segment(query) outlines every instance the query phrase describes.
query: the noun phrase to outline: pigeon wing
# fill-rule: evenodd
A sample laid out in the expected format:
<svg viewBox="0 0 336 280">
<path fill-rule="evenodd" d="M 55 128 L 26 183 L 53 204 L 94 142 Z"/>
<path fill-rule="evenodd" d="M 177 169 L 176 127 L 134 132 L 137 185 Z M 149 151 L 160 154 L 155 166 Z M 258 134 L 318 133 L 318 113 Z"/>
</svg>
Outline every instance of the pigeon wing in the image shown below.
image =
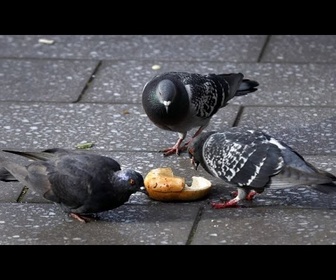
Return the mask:
<svg viewBox="0 0 336 280">
<path fill-rule="evenodd" d="M 262 188 L 269 182 L 270 177 L 280 172 L 283 165 L 283 161 L 280 149 L 273 145 L 268 143 L 254 135 L 249 133 L 246 134 L 239 132 L 226 133 L 216 133 L 211 135 L 204 145 L 203 149 L 203 153 L 206 165 L 212 174 L 226 181 L 226 182 L 240 186 L 248 186 L 254 188 Z"/>
</svg>

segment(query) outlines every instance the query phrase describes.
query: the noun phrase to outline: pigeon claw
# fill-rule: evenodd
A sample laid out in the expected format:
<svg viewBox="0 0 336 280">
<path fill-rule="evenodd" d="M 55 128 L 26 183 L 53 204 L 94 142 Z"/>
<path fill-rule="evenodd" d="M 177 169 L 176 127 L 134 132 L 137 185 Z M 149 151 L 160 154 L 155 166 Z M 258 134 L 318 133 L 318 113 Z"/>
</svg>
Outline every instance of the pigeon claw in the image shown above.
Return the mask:
<svg viewBox="0 0 336 280">
<path fill-rule="evenodd" d="M 87 223 L 92 221 L 95 220 L 93 217 L 86 216 L 74 213 L 70 213 L 69 216 L 83 223 Z"/>
<path fill-rule="evenodd" d="M 162 150 L 159 152 L 163 152 L 165 157 L 175 154 L 179 156 L 181 152 L 182 152 L 188 148 L 184 146 L 185 147 L 176 148 L 178 147 L 173 146 L 173 147 Z"/>
<path fill-rule="evenodd" d="M 229 208 L 233 208 L 240 207 L 237 203 L 238 202 L 230 200 L 226 202 L 212 202 L 211 204 L 212 208 L 217 209 Z"/>
<path fill-rule="evenodd" d="M 161 150 L 158 152 L 163 152 L 163 155 L 166 157 L 174 154 L 179 155 L 180 153 L 179 154 L 179 149 L 178 149 L 174 147 L 170 147 L 172 148 L 163 149 L 165 150 Z"/>
<path fill-rule="evenodd" d="M 172 147 L 159 151 L 164 153 L 164 156 L 168 156 L 174 154 L 178 155 L 179 156 L 181 152 L 187 149 L 187 146 L 180 147 L 183 140 L 183 138 L 179 138 L 173 147 Z"/>
<path fill-rule="evenodd" d="M 257 193 L 256 191 L 252 190 L 246 195 L 245 200 L 252 201 Z M 238 195 L 238 191 L 233 191 L 232 193 L 231 191 L 231 196 L 234 197 L 236 197 Z"/>
<path fill-rule="evenodd" d="M 247 195 L 245 199 L 250 201 L 253 200 L 254 196 L 258 193 L 257 192 L 253 190 L 251 191 L 247 194 Z"/>
</svg>

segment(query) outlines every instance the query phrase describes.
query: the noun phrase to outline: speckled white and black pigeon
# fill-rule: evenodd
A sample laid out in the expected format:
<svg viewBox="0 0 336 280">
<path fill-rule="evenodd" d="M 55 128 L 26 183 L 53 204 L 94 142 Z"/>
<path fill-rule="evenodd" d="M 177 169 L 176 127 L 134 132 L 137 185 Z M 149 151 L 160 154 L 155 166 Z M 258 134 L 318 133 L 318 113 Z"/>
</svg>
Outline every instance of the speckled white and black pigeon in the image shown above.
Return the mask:
<svg viewBox="0 0 336 280">
<path fill-rule="evenodd" d="M 3 181 L 11 181 L 16 180 L 35 191 L 46 199 L 59 204 L 64 211 L 74 218 L 82 222 L 93 220 L 92 214 L 98 213 L 116 208 L 127 202 L 132 194 L 143 189 L 144 184 L 143 177 L 139 172 L 131 169 L 127 169 L 121 170 L 120 164 L 112 158 L 92 153 L 91 151 L 81 150 L 70 150 L 57 148 L 53 148 L 40 152 L 27 152 L 4 150 L 3 151 L 22 156 L 34 160 L 34 161 L 25 166 L 18 164 L 13 161 L 0 156 L 0 179 Z"/>
<path fill-rule="evenodd" d="M 307 186 L 324 193 L 336 192 L 336 178 L 333 174 L 318 169 L 308 162 L 299 154 L 283 142 L 259 130 L 250 130 L 238 127 L 234 127 L 221 131 L 205 132 L 195 138 L 189 143 L 188 153 L 196 170 L 199 164 L 210 174 L 223 180 L 228 184 L 237 188 L 237 192 L 235 197 L 225 202 L 212 203 L 213 208 L 222 208 L 238 206 L 238 202 L 244 199 L 252 199 L 256 193 L 261 193 L 268 188 L 282 188 L 293 187 L 301 185 Z"/>
<path fill-rule="evenodd" d="M 191 139 L 200 134 L 209 124 L 210 120 L 219 109 L 225 107 L 232 98 L 250 93 L 257 90 L 258 82 L 244 78 L 243 74 L 239 73 L 221 74 L 211 74 L 203 75 L 198 73 L 176 72 L 167 72 L 156 76 L 146 83 L 143 89 L 142 96 L 142 104 L 145 112 L 151 121 L 158 127 L 162 129 L 177 132 L 179 137 L 174 146 L 161 151 L 166 156 L 176 153 L 178 155 L 181 151 L 185 150 L 189 141 L 183 146 L 181 145 L 187 134 L 192 128 L 199 128 Z"/>
</svg>

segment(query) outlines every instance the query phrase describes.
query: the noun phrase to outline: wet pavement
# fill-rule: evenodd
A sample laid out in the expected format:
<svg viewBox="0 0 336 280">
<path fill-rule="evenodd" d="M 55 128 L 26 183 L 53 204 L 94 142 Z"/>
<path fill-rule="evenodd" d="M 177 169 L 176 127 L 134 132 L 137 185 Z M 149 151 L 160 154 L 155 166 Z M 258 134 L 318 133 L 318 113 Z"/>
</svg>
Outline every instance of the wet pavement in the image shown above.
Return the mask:
<svg viewBox="0 0 336 280">
<path fill-rule="evenodd" d="M 242 126 L 250 128 L 260 128 L 286 142 L 317 167 L 336 174 L 336 74 L 336 35 L 330 35 L 85 35 L 0 35 L 0 112 L 1 122 L 0 149 L 38 150 L 55 147 L 74 148 L 80 142 L 94 142 L 93 152 L 111 156 L 120 162 L 122 168 L 133 167 L 145 175 L 153 168 L 171 166 L 176 174 L 191 180 L 192 176 L 203 176 L 212 181 L 213 186 L 208 197 L 195 202 L 161 202 L 152 200 L 143 193 L 135 193 L 125 205 L 97 215 L 98 221 L 83 224 L 70 218 L 56 205 L 47 201 L 29 189 L 25 194 L 23 186 L 15 182 L 0 182 L 0 245 L 232 245 L 252 244 L 331 245 L 336 244 L 336 196 L 318 193 L 304 186 L 281 190 L 267 190 L 252 201 L 244 201 L 241 208 L 223 209 L 211 209 L 210 202 L 229 197 L 232 189 L 200 168 L 196 171 L 192 168 L 188 155 L 164 157 L 157 151 L 175 143 L 178 134 L 161 130 L 153 125 L 144 113 L 141 103 L 141 90 L 145 83 L 157 73 L 168 71 L 215 72 L 242 72 L 246 78 L 257 80 L 260 84 L 258 91 L 250 95 L 235 98 L 215 115 L 207 130 L 216 130 L 231 126 Z M 23 163 L 28 161 L 17 156 L 5 154 Z M 43 43 L 38 39 L 48 39 L 52 42 Z M 158 70 L 153 69 L 154 64 L 160 66 Z"/>
</svg>

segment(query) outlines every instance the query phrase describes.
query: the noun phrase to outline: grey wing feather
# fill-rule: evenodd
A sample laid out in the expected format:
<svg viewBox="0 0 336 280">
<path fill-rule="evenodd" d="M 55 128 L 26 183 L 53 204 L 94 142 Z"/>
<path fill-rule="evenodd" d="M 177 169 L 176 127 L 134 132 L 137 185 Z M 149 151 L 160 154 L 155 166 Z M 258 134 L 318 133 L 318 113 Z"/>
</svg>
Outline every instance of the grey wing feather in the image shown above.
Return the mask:
<svg viewBox="0 0 336 280">
<path fill-rule="evenodd" d="M 196 75 L 192 76 L 195 77 L 189 84 L 185 84 L 186 88 L 189 93 L 191 101 L 191 105 L 192 105 L 195 111 L 197 116 L 201 118 L 209 118 L 215 114 L 219 109 L 225 105 L 224 100 L 225 102 L 225 95 L 224 88 L 221 87 L 221 84 L 210 78 L 210 76 L 203 76 L 194 74 Z"/>
<path fill-rule="evenodd" d="M 252 187 L 259 188 L 263 187 L 269 181 L 270 177 L 280 172 L 283 164 L 283 161 L 280 155 L 280 151 L 276 146 L 264 144 L 249 145 L 249 142 L 241 141 L 246 137 L 238 134 L 213 134 L 205 144 L 203 154 L 207 165 L 212 174 L 225 180 L 225 181 L 243 186 L 247 185 Z M 212 145 L 211 141 L 217 144 Z"/>
</svg>

